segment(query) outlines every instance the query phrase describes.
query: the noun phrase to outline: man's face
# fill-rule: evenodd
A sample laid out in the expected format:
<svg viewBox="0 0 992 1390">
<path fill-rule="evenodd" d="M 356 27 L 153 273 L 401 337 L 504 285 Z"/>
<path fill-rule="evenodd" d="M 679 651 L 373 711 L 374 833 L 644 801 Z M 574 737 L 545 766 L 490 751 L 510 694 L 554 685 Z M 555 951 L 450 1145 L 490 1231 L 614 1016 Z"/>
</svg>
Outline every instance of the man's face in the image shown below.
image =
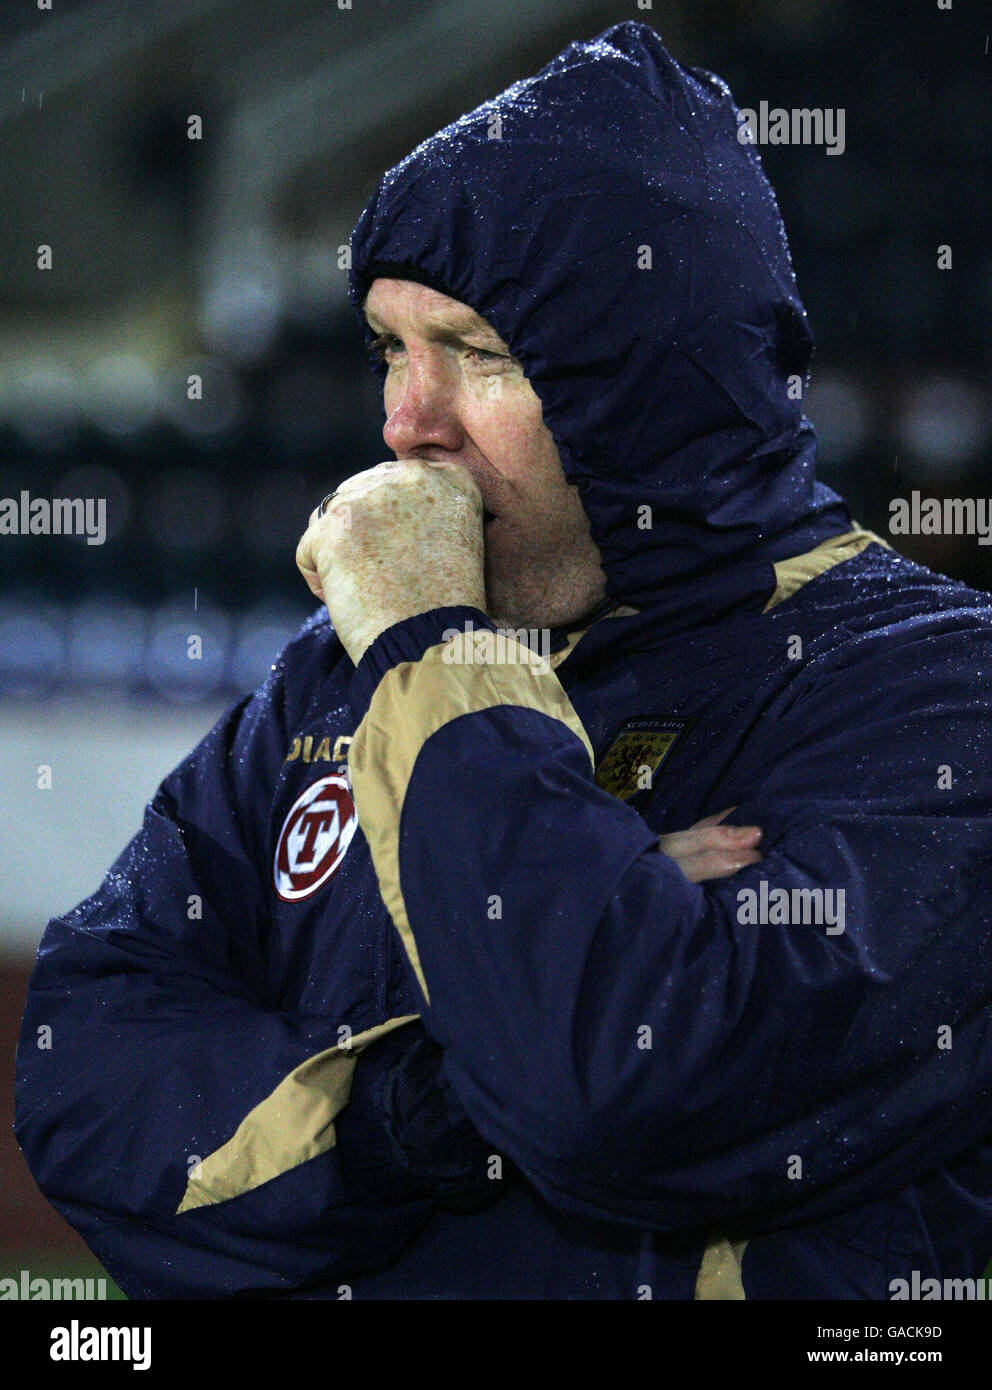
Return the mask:
<svg viewBox="0 0 992 1390">
<path fill-rule="evenodd" d="M 492 328 L 467 305 L 414 282 L 381 277 L 373 282 L 364 306 L 368 323 L 379 336 L 386 365 L 384 441 L 397 457 L 458 463 L 469 471 L 481 491 L 484 506 L 485 578 L 489 614 L 512 627 L 551 627 L 565 625 L 581 617 L 605 594 L 605 579 L 577 489 L 566 481 L 553 437 L 543 422 L 540 402 L 518 362 Z"/>
</svg>

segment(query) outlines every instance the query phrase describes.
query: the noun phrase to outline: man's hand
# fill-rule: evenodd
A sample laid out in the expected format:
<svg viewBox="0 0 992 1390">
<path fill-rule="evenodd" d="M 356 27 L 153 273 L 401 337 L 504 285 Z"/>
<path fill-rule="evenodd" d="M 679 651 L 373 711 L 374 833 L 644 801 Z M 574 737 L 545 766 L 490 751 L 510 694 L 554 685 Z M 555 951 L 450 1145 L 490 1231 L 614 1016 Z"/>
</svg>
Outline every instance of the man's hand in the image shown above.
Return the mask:
<svg viewBox="0 0 992 1390">
<path fill-rule="evenodd" d="M 736 807 L 731 808 L 701 820 L 687 830 L 660 836 L 658 844 L 659 850 L 676 860 L 685 876 L 693 883 L 731 875 L 747 865 L 760 861 L 762 857 L 755 847 L 763 834 L 758 826 L 739 827 L 718 825 Z"/>
<path fill-rule="evenodd" d="M 326 602 L 334 628 L 355 666 L 381 631 L 406 618 L 443 606 L 464 604 L 485 610 L 483 503 L 479 487 L 462 465 L 401 458 L 359 473 L 342 483 L 322 518 L 315 509 L 297 550 L 296 561 L 312 592 Z"/>
</svg>

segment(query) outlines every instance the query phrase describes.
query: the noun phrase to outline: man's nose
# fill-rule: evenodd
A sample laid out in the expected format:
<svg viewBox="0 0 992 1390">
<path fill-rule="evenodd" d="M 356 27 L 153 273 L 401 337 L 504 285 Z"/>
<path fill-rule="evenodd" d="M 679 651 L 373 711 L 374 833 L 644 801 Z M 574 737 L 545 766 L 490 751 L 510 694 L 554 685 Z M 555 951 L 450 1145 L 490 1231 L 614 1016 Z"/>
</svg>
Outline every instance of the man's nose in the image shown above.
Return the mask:
<svg viewBox="0 0 992 1390">
<path fill-rule="evenodd" d="M 388 415 L 383 431 L 384 443 L 400 457 L 414 456 L 418 449 L 434 446 L 456 452 L 462 447 L 464 436 L 456 409 L 455 388 L 442 366 L 411 356 L 400 384 L 393 388 L 396 400 L 388 387 L 386 392 Z"/>
</svg>

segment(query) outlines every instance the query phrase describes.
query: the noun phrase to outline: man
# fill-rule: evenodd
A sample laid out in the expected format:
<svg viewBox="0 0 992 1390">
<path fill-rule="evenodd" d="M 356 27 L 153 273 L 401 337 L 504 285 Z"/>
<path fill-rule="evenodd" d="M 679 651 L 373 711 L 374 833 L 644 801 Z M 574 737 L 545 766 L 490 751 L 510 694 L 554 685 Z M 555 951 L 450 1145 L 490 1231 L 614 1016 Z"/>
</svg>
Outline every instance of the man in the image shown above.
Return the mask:
<svg viewBox="0 0 992 1390">
<path fill-rule="evenodd" d="M 354 233 L 351 293 L 384 383 L 385 437 L 397 460 L 348 478 L 314 513 L 296 557 L 322 608 L 284 652 L 263 689 L 230 713 L 160 788 L 137 835 L 95 896 L 49 926 L 31 985 L 19 1056 L 18 1136 L 40 1186 L 133 1296 L 725 1298 L 889 1297 L 918 1277 L 979 1277 L 992 1251 L 992 817 L 992 734 L 981 674 L 992 657 L 990 598 L 907 561 L 853 522 L 841 499 L 814 480 L 815 438 L 802 410 L 811 344 L 776 206 L 723 83 L 673 61 L 649 27 L 627 22 L 583 43 L 428 141 L 384 177 Z M 765 831 L 730 841 L 732 821 Z"/>
</svg>

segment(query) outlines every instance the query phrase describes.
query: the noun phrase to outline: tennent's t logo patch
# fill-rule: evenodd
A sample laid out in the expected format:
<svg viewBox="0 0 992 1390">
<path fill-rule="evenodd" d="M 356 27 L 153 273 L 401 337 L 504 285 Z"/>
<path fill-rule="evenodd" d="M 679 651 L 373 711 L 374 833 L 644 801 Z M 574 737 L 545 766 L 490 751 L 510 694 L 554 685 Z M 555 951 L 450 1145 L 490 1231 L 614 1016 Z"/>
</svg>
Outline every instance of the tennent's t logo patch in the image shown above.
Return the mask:
<svg viewBox="0 0 992 1390">
<path fill-rule="evenodd" d="M 594 780 L 598 786 L 624 801 L 641 791 L 650 789 L 659 770 L 683 734 L 694 721 L 690 718 L 667 718 L 639 717 L 625 720 L 598 765 Z"/>
<path fill-rule="evenodd" d="M 340 773 L 323 777 L 309 786 L 299 797 L 287 815 L 278 839 L 274 863 L 274 885 L 279 898 L 288 902 L 301 900 L 316 892 L 335 872 L 343 859 L 357 824 L 357 816 L 346 777 Z"/>
</svg>

